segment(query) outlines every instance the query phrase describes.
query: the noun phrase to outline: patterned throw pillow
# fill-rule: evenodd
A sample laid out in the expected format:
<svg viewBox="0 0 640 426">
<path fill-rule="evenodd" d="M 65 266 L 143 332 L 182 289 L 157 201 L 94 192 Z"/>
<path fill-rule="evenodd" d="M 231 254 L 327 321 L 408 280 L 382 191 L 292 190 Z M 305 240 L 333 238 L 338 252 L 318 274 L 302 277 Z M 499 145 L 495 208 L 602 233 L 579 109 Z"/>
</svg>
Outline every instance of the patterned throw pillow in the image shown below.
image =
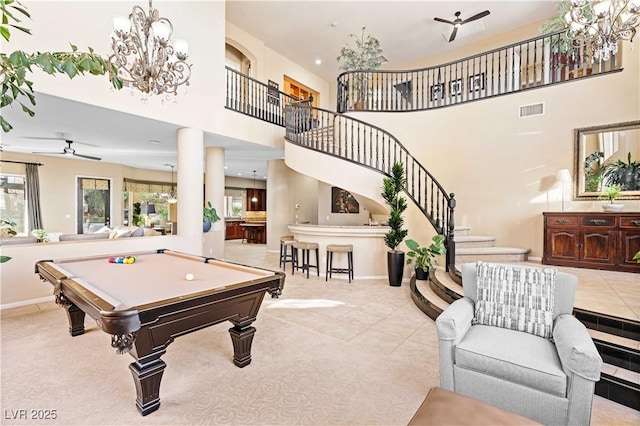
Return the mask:
<svg viewBox="0 0 640 426">
<path fill-rule="evenodd" d="M 477 298 L 475 309 L 474 323 L 501 327 L 530 333 L 551 340 L 553 323 L 554 290 L 557 272 L 556 268 L 531 268 L 481 262 L 477 262 L 476 268 L 477 274 Z"/>
</svg>

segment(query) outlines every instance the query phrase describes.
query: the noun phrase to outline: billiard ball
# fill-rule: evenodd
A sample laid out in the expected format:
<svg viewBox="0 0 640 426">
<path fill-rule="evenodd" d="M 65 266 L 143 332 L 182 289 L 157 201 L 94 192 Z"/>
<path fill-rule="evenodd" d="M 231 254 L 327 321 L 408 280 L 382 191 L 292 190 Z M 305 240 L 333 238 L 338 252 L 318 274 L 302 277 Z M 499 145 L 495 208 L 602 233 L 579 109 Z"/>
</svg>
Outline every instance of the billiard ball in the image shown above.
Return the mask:
<svg viewBox="0 0 640 426">
<path fill-rule="evenodd" d="M 185 279 L 188 281 L 190 281 L 194 279 L 194 275 L 190 273 L 188 273 L 187 275 L 186 273 Z"/>
</svg>

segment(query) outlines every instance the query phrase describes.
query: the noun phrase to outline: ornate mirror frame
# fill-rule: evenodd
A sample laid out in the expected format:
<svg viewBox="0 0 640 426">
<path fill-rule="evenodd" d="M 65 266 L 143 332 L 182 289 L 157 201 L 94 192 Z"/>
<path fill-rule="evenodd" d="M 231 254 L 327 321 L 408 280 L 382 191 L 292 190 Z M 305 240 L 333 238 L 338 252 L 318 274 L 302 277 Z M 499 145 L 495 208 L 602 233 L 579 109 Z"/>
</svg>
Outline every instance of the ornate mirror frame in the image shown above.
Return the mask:
<svg viewBox="0 0 640 426">
<path fill-rule="evenodd" d="M 599 199 L 603 194 L 602 189 L 609 182 L 616 182 L 621 184 L 622 188 L 620 199 L 640 199 L 640 120 L 598 126 L 574 129 L 574 200 L 590 200 Z"/>
</svg>

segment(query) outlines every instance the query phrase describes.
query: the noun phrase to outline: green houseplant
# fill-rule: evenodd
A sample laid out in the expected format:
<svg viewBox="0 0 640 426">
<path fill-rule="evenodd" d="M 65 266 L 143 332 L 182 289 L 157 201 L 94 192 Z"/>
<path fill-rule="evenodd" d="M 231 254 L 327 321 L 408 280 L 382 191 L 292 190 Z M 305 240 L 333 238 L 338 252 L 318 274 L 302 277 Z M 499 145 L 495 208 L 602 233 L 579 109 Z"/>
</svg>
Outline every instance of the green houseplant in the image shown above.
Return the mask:
<svg viewBox="0 0 640 426">
<path fill-rule="evenodd" d="M 402 228 L 404 224 L 404 220 L 402 216 L 407 207 L 406 199 L 399 194 L 404 190 L 406 180 L 404 174 L 404 167 L 402 163 L 397 162 L 392 165 L 391 175 L 383 179 L 383 191 L 381 195 L 385 202 L 390 208 L 390 212 L 388 224 L 391 229 L 385 234 L 385 245 L 390 249 L 387 258 L 389 282 L 391 286 L 400 286 L 402 281 L 405 255 L 403 251 L 397 250 L 398 245 L 402 242 L 407 235 L 408 231 Z"/>
<path fill-rule="evenodd" d="M 17 233 L 14 228 L 16 227 L 16 223 L 15 222 L 3 219 L 0 219 L 0 238 L 5 238 L 15 236 Z"/>
<path fill-rule="evenodd" d="M 640 263 L 640 251 L 639 251 L 634 255 L 633 260 L 634 260 L 638 263 Z"/>
<path fill-rule="evenodd" d="M 621 197 L 621 189 L 620 185 L 612 185 L 604 188 L 603 191 L 603 195 L 599 198 L 609 200 L 609 203 L 603 204 L 602 208 L 606 211 L 620 211 L 625 206 L 622 204 L 617 204 L 613 201 Z"/>
<path fill-rule="evenodd" d="M 210 201 L 203 207 L 203 231 L 208 232 L 211 228 L 212 224 L 220 220 L 220 218 L 217 213 L 215 209 L 212 205 Z"/>
<path fill-rule="evenodd" d="M 33 82 L 27 79 L 27 73 L 33 72 L 32 68 L 38 68 L 50 75 L 59 74 L 65 74 L 71 79 L 81 74 L 102 75 L 109 74 L 109 78 L 114 88 L 121 89 L 123 85 L 122 81 L 117 77 L 117 71 L 108 61 L 97 54 L 89 47 L 87 52 L 78 51 L 77 47 L 71 43 L 71 51 L 61 52 L 43 52 L 29 53 L 19 50 L 14 51 L 8 54 L 0 53 L 0 68 L 3 76 L 1 108 L 12 105 L 14 101 L 18 102 L 23 112 L 31 116 L 35 115 L 34 111 L 29 107 L 36 104 Z M 2 13 L 2 22 L 0 26 L 0 34 L 8 44 L 11 36 L 11 30 L 18 30 L 31 35 L 30 30 L 22 24 L 22 19 L 30 18 L 30 14 L 20 2 L 13 0 L 0 0 L 0 9 Z M 4 132 L 8 132 L 13 128 L 0 113 L 0 125 Z"/>
<path fill-rule="evenodd" d="M 632 161 L 631 152 L 628 152 L 627 161 L 619 160 L 613 163 L 606 165 L 603 175 L 603 178 L 607 185 L 612 186 L 619 186 L 621 191 L 633 191 L 640 190 L 640 162 L 636 161 Z"/>
<path fill-rule="evenodd" d="M 348 39 L 353 41 L 353 46 L 348 43 L 341 48 L 340 52 L 336 59 L 340 63 L 339 68 L 342 71 L 357 71 L 376 70 L 381 68 L 382 64 L 382 50 L 378 39 L 370 35 L 365 35 L 366 27 L 362 27 L 362 32 L 360 36 L 353 34 L 349 34 Z M 351 88 L 351 93 L 354 97 L 354 108 L 361 109 L 363 104 L 366 99 L 368 90 L 370 74 L 365 72 L 360 72 L 353 75 L 353 80 L 355 87 Z"/>
<path fill-rule="evenodd" d="M 438 234 L 432 237 L 432 241 L 430 245 L 426 247 L 421 247 L 418 242 L 412 239 L 405 240 L 405 244 L 411 250 L 407 252 L 407 265 L 414 264 L 416 276 L 416 279 L 425 280 L 429 278 L 429 270 L 432 269 L 437 262 L 435 258 L 437 256 L 446 254 L 446 249 L 444 245 L 445 236 Z"/>
</svg>

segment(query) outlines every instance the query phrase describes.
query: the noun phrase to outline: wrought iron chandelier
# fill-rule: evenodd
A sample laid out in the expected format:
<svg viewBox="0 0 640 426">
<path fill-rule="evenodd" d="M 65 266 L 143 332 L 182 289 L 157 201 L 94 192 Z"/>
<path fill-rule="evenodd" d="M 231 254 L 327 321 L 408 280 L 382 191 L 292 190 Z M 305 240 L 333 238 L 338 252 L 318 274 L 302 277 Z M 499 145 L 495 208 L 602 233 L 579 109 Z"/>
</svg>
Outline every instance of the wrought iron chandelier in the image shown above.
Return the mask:
<svg viewBox="0 0 640 426">
<path fill-rule="evenodd" d="M 573 40 L 578 42 L 582 40 L 586 43 L 590 44 L 594 59 L 606 61 L 613 55 L 617 54 L 619 41 L 624 40 L 632 41 L 640 21 L 640 0 L 605 0 L 601 1 L 583 0 L 571 0 L 571 9 L 564 17 L 569 26 L 567 35 Z"/>
<path fill-rule="evenodd" d="M 191 73 L 191 65 L 186 63 L 188 48 L 188 43 L 184 40 L 177 39 L 172 41 L 173 25 L 168 19 L 159 16 L 159 11 L 153 8 L 151 0 L 149 0 L 149 12 L 148 17 L 142 8 L 136 5 L 128 18 L 123 16 L 117 16 L 113 18 L 114 31 L 111 36 L 112 40 L 112 53 L 109 57 L 109 63 L 117 67 L 118 71 L 118 76 L 124 83 L 136 88 L 143 92 L 143 101 L 150 94 L 172 94 L 176 95 L 178 86 L 184 84 L 188 86 Z"/>
</svg>

